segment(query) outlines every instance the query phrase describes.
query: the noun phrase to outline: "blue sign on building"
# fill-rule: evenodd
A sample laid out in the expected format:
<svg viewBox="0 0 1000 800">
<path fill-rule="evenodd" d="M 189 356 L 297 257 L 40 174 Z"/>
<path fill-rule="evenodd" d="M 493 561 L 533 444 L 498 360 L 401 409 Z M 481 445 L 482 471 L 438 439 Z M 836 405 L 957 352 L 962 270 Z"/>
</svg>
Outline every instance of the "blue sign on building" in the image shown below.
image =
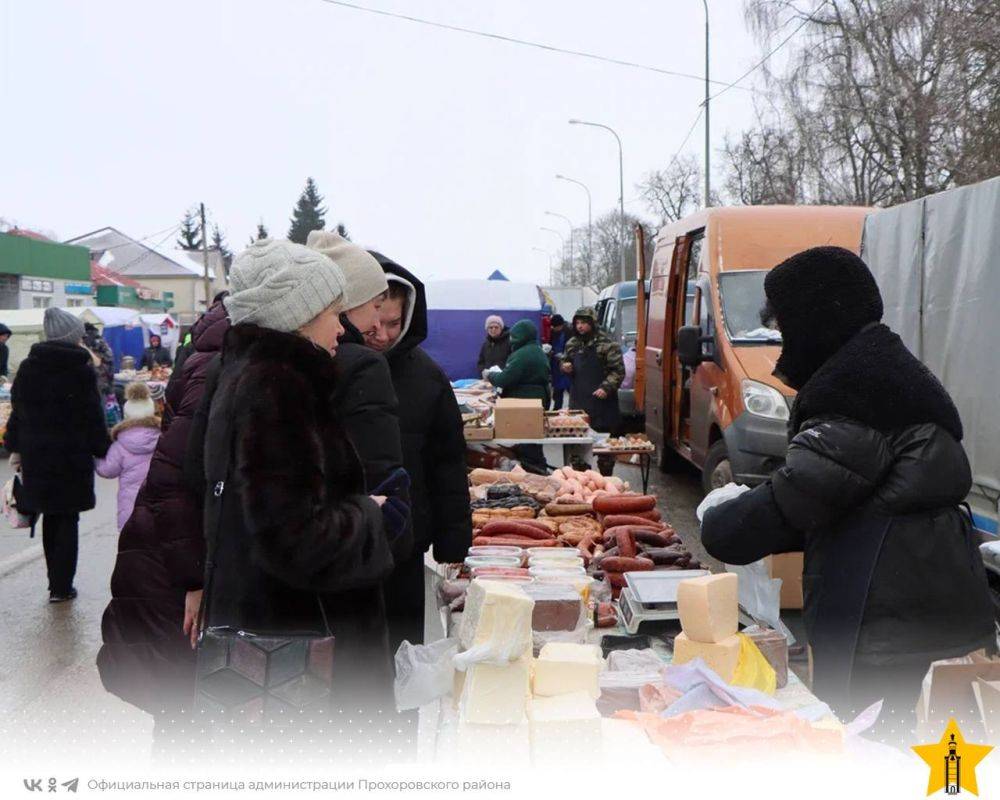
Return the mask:
<svg viewBox="0 0 1000 800">
<path fill-rule="evenodd" d="M 91 283 L 73 283 L 67 282 L 65 285 L 65 294 L 91 295 L 93 291 Z"/>
</svg>

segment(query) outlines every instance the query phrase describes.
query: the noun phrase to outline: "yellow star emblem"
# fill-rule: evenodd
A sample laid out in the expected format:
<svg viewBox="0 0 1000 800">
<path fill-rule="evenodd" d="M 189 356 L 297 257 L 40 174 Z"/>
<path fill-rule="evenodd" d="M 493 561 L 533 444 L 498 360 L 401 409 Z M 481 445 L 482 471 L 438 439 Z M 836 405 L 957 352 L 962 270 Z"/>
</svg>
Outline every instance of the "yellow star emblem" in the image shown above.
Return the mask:
<svg viewBox="0 0 1000 800">
<path fill-rule="evenodd" d="M 964 790 L 978 796 L 978 787 L 976 779 L 975 768 L 993 748 L 989 746 L 967 743 L 954 719 L 950 719 L 942 738 L 938 743 L 914 746 L 912 748 L 930 767 L 927 796 L 948 788 L 950 793 L 955 793 L 959 790 Z"/>
</svg>

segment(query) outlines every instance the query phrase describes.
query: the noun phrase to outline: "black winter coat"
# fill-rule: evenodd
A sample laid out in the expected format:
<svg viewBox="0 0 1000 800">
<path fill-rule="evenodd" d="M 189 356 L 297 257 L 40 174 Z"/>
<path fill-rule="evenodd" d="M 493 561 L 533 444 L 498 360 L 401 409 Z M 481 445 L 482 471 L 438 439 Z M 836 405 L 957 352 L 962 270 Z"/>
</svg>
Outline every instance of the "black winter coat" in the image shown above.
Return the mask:
<svg viewBox="0 0 1000 800">
<path fill-rule="evenodd" d="M 389 368 L 384 357 L 366 346 L 360 332 L 342 315 L 345 332 L 341 338 L 335 358 L 339 377 L 333 396 L 334 410 L 355 448 L 362 463 L 366 490 L 371 493 L 396 470 L 404 466 L 397 398 Z M 408 526 L 407 531 L 392 542 L 394 558 L 398 561 L 404 560 L 413 549 L 413 529 Z M 403 499 L 409 504 L 409 496 L 404 492 Z"/>
<path fill-rule="evenodd" d="M 989 644 L 995 635 L 985 574 L 965 512 L 959 508 L 971 486 L 970 466 L 959 442 L 963 431 L 956 410 L 943 388 L 887 327 L 877 324 L 858 333 L 813 375 L 800 392 L 793 414 L 791 442 L 785 466 L 755 489 L 706 513 L 701 532 L 707 552 L 726 563 L 747 564 L 772 553 L 804 550 L 804 617 L 815 664 L 814 689 L 822 699 L 856 709 L 894 691 L 895 675 L 920 676 L 932 660 L 962 655 Z M 852 674 L 881 675 L 881 685 L 854 686 Z M 919 690 L 919 684 L 907 687 L 910 710 Z"/>
<path fill-rule="evenodd" d="M 170 352 L 167 348 L 161 346 L 156 348 L 152 347 L 145 348 L 144 352 L 139 365 L 139 369 L 146 368 L 151 369 L 156 366 L 171 366 L 173 362 Z"/>
<path fill-rule="evenodd" d="M 462 419 L 449 379 L 433 359 L 418 345 L 426 339 L 428 330 L 426 298 L 423 284 L 404 268 L 378 253 L 373 253 L 388 275 L 397 277 L 410 284 L 413 290 L 409 298 L 412 308 L 409 325 L 395 346 L 385 354 L 397 396 L 406 400 L 399 407 L 399 423 L 402 437 L 403 461 L 411 480 L 412 516 L 416 551 L 425 552 L 432 546 L 435 560 L 442 563 L 456 563 L 463 560 L 471 543 L 472 528 Z"/>
<path fill-rule="evenodd" d="M 229 320 L 222 303 L 217 303 L 193 325 L 191 352 L 181 368 L 175 369 L 166 388 L 162 431 L 152 458 L 148 475 L 137 497 L 133 513 L 121 532 L 111 584 L 112 598 L 102 617 L 103 645 L 96 660 L 105 689 L 150 713 L 188 706 L 194 694 L 194 652 L 182 630 L 186 590 L 202 588 L 205 547 L 202 523 L 202 496 L 187 480 L 184 471 L 190 430 L 202 400 L 210 364 L 220 351 Z"/>
<path fill-rule="evenodd" d="M 24 513 L 71 514 L 93 509 L 95 505 L 93 458 L 105 456 L 110 445 L 103 405 L 98 392 L 96 375 L 89 352 L 80 346 L 63 342 L 42 342 L 32 346 L 28 356 L 20 365 L 11 393 L 12 410 L 6 430 L 5 446 L 8 451 L 20 453 L 23 479 L 20 508 Z"/>
<path fill-rule="evenodd" d="M 255 632 L 326 631 L 318 603 L 322 601 L 335 641 L 334 669 L 343 699 L 377 699 L 391 693 L 391 675 L 380 582 L 394 566 L 378 505 L 366 494 L 361 463 L 330 401 L 339 379 L 333 358 L 304 338 L 243 323 L 227 332 L 216 389 L 202 407 L 207 416 L 204 438 L 196 425 L 191 442 L 193 460 L 203 460 L 206 485 L 205 528 L 209 543 L 207 626 L 230 626 Z"/>
<path fill-rule="evenodd" d="M 477 363 L 477 367 L 479 374 L 493 366 L 504 368 L 511 352 L 510 329 L 504 328 L 499 337 L 495 339 L 487 335 L 486 339 L 481 348 Z"/>
</svg>

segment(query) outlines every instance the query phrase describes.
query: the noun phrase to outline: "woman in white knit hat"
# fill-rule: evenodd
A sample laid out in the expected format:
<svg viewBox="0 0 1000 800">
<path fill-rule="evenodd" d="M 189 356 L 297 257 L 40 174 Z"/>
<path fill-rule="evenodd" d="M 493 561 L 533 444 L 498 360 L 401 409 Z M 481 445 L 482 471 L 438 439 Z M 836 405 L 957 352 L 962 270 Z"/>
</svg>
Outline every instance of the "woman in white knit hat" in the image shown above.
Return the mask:
<svg viewBox="0 0 1000 800">
<path fill-rule="evenodd" d="M 206 533 L 209 538 L 203 625 L 261 633 L 334 635 L 332 709 L 389 707 L 392 677 L 380 583 L 394 565 L 389 544 L 406 526 L 409 510 L 395 497 L 370 497 L 365 493 L 362 467 L 330 399 L 338 387 L 339 374 L 334 364 L 346 295 L 344 272 L 325 255 L 288 241 L 265 240 L 252 245 L 234 260 L 230 276 L 232 292 L 225 302 L 233 327 L 227 332 L 218 372 L 209 381 L 205 402 L 190 437 L 194 463 L 202 465 L 206 486 Z M 316 702 L 329 711 L 332 697 Z M 265 707 L 275 702 L 269 688 Z M 200 659 L 200 680 L 207 679 Z"/>
</svg>

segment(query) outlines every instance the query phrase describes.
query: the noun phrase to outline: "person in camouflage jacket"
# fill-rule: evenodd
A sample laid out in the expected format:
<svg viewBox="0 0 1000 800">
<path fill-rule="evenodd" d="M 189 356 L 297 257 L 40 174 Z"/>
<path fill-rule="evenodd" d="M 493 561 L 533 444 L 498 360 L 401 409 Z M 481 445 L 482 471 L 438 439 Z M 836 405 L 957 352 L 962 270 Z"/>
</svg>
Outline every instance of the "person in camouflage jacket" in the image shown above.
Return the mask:
<svg viewBox="0 0 1000 800">
<path fill-rule="evenodd" d="M 614 433 L 620 425 L 620 414 L 618 404 L 618 390 L 625 377 L 625 369 L 621 348 L 597 325 L 595 310 L 591 307 L 581 307 L 573 317 L 574 334 L 567 343 L 562 362 L 562 371 L 572 376 L 573 380 L 570 397 L 570 408 L 585 410 L 590 416 L 592 428 L 597 431 Z"/>
</svg>

